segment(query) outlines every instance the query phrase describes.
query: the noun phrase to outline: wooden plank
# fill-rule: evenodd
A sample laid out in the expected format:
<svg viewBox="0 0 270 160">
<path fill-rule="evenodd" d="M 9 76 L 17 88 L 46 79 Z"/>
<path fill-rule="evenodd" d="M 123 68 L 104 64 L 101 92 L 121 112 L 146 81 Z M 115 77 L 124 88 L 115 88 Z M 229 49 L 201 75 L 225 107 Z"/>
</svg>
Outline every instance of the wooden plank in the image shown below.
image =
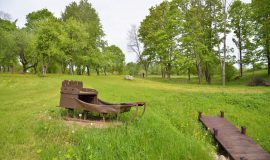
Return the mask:
<svg viewBox="0 0 270 160">
<path fill-rule="evenodd" d="M 228 121 L 224 118 L 224 112 L 221 112 L 221 116 L 220 117 L 216 116 L 202 116 L 202 114 L 200 111 L 199 115 L 199 119 L 206 128 L 210 130 L 213 135 L 215 139 L 223 149 L 227 152 L 230 157 L 231 158 L 235 160 L 270 160 L 270 154 L 264 150 L 261 146 L 257 145 L 252 139 L 244 134 L 243 133 L 245 132 L 244 127 L 242 131 L 241 131 Z"/>
</svg>

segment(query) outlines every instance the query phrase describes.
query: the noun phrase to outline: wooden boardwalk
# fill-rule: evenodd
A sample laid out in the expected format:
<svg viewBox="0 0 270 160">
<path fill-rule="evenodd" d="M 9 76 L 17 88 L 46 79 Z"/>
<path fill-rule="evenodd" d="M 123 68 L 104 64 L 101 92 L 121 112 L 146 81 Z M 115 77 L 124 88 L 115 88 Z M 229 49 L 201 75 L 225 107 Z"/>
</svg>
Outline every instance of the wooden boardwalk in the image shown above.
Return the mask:
<svg viewBox="0 0 270 160">
<path fill-rule="evenodd" d="M 220 117 L 206 116 L 202 116 L 202 113 L 200 112 L 198 117 L 205 127 L 210 130 L 218 144 L 227 152 L 231 159 L 238 160 L 270 160 L 270 154 L 264 150 L 258 145 L 249 137 L 245 135 L 246 131 L 246 127 L 241 127 L 241 131 L 232 124 L 225 119 L 224 116 L 224 112 L 221 112 L 221 116 Z"/>
</svg>

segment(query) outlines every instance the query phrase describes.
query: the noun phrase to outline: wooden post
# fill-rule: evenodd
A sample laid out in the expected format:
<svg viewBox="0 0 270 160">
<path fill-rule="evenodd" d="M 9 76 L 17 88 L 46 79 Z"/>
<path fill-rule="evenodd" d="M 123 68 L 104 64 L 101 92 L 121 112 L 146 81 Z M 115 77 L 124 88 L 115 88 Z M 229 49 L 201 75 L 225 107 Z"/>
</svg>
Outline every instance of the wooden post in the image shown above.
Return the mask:
<svg viewBox="0 0 270 160">
<path fill-rule="evenodd" d="M 83 113 L 84 120 L 86 120 L 87 116 L 87 112 L 85 110 Z"/>
<path fill-rule="evenodd" d="M 220 117 L 223 118 L 224 118 L 224 111 L 220 111 Z"/>
<path fill-rule="evenodd" d="M 105 122 L 105 114 L 103 113 L 102 112 L 103 122 Z"/>
<path fill-rule="evenodd" d="M 241 126 L 241 133 L 245 135 L 246 135 L 246 129 L 248 129 L 244 126 Z"/>
</svg>

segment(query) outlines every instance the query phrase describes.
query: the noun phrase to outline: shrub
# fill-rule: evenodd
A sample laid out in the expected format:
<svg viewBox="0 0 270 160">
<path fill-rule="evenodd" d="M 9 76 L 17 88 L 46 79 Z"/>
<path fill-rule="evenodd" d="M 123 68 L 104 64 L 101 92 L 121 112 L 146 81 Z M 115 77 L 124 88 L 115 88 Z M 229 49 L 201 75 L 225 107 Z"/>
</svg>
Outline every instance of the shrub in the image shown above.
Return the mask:
<svg viewBox="0 0 270 160">
<path fill-rule="evenodd" d="M 226 75 L 225 74 L 226 78 L 225 76 L 227 82 L 228 81 L 229 81 L 233 78 L 237 71 L 235 67 L 234 67 L 232 63 L 226 63 L 226 71 L 225 69 Z"/>
<path fill-rule="evenodd" d="M 248 85 L 251 86 L 265 86 L 266 82 L 264 79 L 257 77 L 254 78 L 250 81 Z"/>
</svg>

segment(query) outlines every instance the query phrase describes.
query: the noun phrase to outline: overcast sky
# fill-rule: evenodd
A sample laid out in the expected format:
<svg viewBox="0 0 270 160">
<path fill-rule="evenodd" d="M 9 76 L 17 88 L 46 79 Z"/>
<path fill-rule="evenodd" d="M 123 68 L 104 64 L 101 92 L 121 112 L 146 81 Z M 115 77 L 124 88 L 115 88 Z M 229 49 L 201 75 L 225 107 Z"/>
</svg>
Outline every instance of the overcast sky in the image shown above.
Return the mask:
<svg viewBox="0 0 270 160">
<path fill-rule="evenodd" d="M 140 23 L 149 12 L 148 11 L 150 7 L 160 3 L 163 0 L 88 0 L 93 6 L 96 10 L 100 18 L 102 23 L 103 29 L 106 35 L 105 39 L 107 40 L 110 45 L 114 44 L 118 46 L 122 49 L 126 56 L 126 62 L 135 61 L 136 57 L 134 53 L 129 53 L 127 47 L 127 34 L 132 25 L 137 25 L 138 27 Z M 0 0 L 0 10 L 11 15 L 13 20 L 18 19 L 17 25 L 22 28 L 26 22 L 26 15 L 31 12 L 45 8 L 53 12 L 56 17 L 60 17 L 66 6 L 73 1 L 79 2 L 79 0 Z M 231 41 L 231 36 L 229 36 L 228 41 L 230 46 L 234 47 Z M 246 2 L 250 2 L 250 0 L 242 0 Z"/>
<path fill-rule="evenodd" d="M 163 0 L 88 0 L 93 6 L 96 10 L 100 18 L 102 23 L 103 29 L 106 35 L 105 39 L 107 40 L 110 45 L 114 44 L 118 46 L 122 49 L 126 56 L 126 62 L 135 61 L 137 57 L 132 53 L 128 53 L 127 44 L 127 34 L 129 30 L 133 24 L 139 26 L 140 23 L 148 13 L 148 9 L 152 6 L 160 3 Z M 11 15 L 13 20 L 18 19 L 17 25 L 22 28 L 26 22 L 26 15 L 31 12 L 44 8 L 46 8 L 52 12 L 53 12 L 56 17 L 60 17 L 66 6 L 73 1 L 79 2 L 79 0 L 0 0 L 0 10 Z"/>
</svg>

